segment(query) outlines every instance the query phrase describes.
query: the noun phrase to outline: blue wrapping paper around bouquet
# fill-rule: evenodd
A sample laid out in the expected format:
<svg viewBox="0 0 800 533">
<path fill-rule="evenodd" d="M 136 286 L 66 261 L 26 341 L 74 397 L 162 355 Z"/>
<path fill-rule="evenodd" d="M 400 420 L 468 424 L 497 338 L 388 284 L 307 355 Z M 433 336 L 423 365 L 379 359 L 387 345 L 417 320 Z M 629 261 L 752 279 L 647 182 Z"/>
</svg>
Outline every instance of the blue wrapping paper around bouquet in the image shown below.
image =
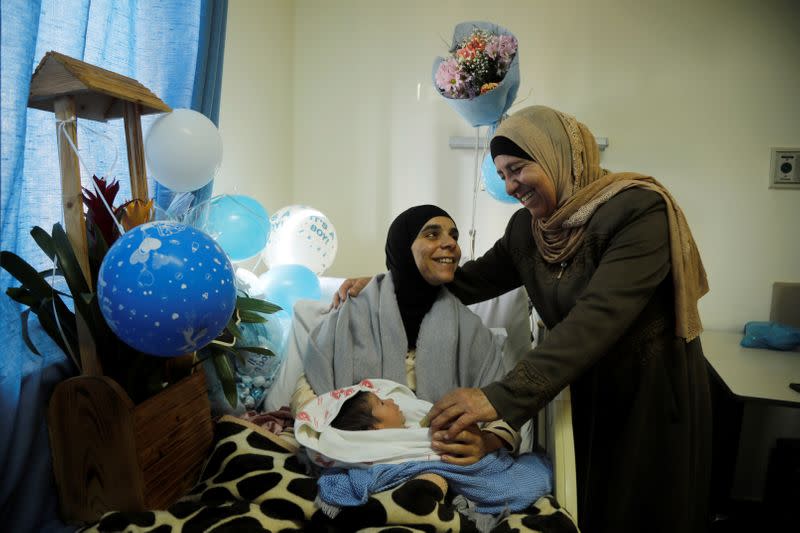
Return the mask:
<svg viewBox="0 0 800 533">
<path fill-rule="evenodd" d="M 437 57 L 433 64 L 432 75 L 433 84 L 439 94 L 443 96 L 448 104 L 464 118 L 473 127 L 497 124 L 513 103 L 516 97 L 520 83 L 519 64 L 519 52 L 518 48 L 503 79 L 496 88 L 476 97 L 467 99 L 451 98 L 441 92 L 436 84 L 436 74 L 440 64 L 447 58 Z M 474 30 L 478 29 L 499 35 L 514 35 L 506 29 L 493 23 L 476 21 L 459 23 L 454 30 L 451 50 L 455 50 L 459 43 L 471 35 Z"/>
</svg>

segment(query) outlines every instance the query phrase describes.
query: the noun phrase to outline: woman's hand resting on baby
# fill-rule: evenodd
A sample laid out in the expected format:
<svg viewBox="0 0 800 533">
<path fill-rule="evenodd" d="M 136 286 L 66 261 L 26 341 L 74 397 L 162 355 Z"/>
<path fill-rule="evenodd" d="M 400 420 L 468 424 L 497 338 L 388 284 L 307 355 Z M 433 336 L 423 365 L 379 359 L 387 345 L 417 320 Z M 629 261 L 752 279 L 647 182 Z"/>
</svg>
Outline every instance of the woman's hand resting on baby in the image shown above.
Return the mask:
<svg viewBox="0 0 800 533">
<path fill-rule="evenodd" d="M 432 448 L 440 455 L 443 462 L 464 466 L 472 464 L 482 459 L 485 455 L 494 451 L 503 446 L 502 441 L 492 433 L 481 431 L 476 424 L 467 427 L 452 438 L 448 438 L 445 430 L 434 432 L 432 436 Z"/>
</svg>

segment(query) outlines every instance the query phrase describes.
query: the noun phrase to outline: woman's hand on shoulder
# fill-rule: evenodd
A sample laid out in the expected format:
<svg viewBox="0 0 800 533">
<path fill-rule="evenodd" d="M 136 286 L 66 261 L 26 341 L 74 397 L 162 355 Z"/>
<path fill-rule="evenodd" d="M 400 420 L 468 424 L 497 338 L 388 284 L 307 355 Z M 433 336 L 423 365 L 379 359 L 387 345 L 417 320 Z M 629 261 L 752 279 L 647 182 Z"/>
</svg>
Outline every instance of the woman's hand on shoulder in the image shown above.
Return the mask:
<svg viewBox="0 0 800 533">
<path fill-rule="evenodd" d="M 348 295 L 354 297 L 358 295 L 371 280 L 371 277 L 361 277 L 357 278 L 348 278 L 341 284 L 337 292 L 334 293 L 331 307 L 334 309 L 338 309 L 345 300 Z"/>
</svg>

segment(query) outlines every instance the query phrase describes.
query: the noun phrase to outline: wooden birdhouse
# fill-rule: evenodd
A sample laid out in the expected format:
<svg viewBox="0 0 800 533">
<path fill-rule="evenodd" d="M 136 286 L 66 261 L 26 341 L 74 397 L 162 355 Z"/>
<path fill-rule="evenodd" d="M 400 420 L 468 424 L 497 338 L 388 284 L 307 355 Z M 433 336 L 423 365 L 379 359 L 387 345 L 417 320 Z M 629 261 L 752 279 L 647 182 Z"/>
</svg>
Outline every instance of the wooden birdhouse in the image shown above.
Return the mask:
<svg viewBox="0 0 800 533">
<path fill-rule="evenodd" d="M 134 404 L 128 395 L 116 381 L 104 375 L 91 335 L 82 316 L 76 313 L 82 375 L 62 381 L 55 388 L 48 407 L 48 420 L 55 477 L 59 492 L 62 518 L 71 523 L 97 520 L 104 512 L 111 510 L 135 511 L 165 508 L 186 492 L 196 481 L 211 444 L 213 430 L 204 374 L 198 371 L 138 405 Z M 149 201 L 141 121 L 141 115 L 171 111 L 170 107 L 136 80 L 52 51 L 45 55 L 32 76 L 28 107 L 54 112 L 59 152 L 63 210 L 67 234 L 88 285 L 92 288 L 84 213 L 79 160 L 69 141 L 78 146 L 76 123 L 78 119 L 101 121 L 123 117 L 133 199 Z"/>
<path fill-rule="evenodd" d="M 147 183 L 141 120 L 143 114 L 168 112 L 172 109 L 148 89 L 135 80 L 52 51 L 42 58 L 31 79 L 28 107 L 55 112 L 62 188 L 62 200 L 66 231 L 89 287 L 93 285 L 89 270 L 88 251 L 82 199 L 79 160 L 65 136 L 59 133 L 63 129 L 74 145 L 78 147 L 77 118 L 104 122 L 111 119 L 123 117 L 130 174 L 132 197 L 146 201 L 149 197 Z M 83 374 L 100 375 L 102 371 L 84 325 L 78 323 Z"/>
</svg>

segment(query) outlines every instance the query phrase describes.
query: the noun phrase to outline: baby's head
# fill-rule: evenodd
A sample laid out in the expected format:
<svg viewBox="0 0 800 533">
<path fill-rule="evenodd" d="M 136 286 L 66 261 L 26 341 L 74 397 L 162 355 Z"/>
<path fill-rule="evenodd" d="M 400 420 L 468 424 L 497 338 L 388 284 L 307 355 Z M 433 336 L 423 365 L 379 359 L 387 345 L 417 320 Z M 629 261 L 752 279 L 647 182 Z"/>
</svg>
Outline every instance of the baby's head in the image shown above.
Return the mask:
<svg viewBox="0 0 800 533">
<path fill-rule="evenodd" d="M 361 390 L 343 404 L 338 414 L 331 423 L 332 427 L 342 430 L 356 431 L 377 429 L 400 428 L 405 428 L 405 418 L 402 412 L 395 402 L 390 399 L 382 400 L 374 393 Z"/>
</svg>

